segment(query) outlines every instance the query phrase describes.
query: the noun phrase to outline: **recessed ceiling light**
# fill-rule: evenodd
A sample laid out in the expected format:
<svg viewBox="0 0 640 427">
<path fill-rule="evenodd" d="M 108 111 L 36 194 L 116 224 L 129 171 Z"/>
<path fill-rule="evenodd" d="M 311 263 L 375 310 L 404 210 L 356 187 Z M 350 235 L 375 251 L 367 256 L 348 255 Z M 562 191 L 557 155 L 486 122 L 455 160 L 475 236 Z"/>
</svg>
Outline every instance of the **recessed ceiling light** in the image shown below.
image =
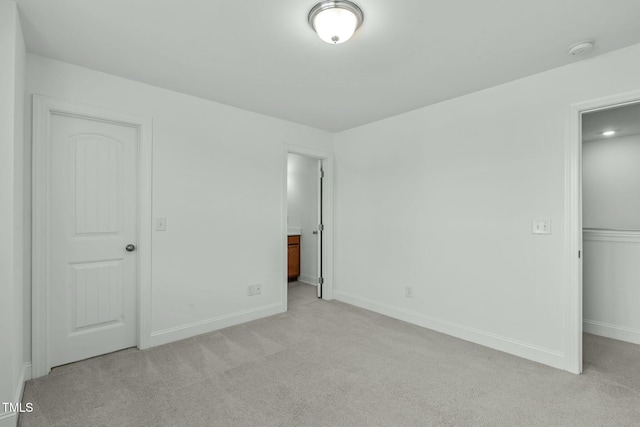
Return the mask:
<svg viewBox="0 0 640 427">
<path fill-rule="evenodd" d="M 606 137 L 613 136 L 616 132 L 613 130 L 607 130 L 609 131 L 605 131 L 601 134 Z"/>
<path fill-rule="evenodd" d="M 349 40 L 362 23 L 364 18 L 362 11 L 356 4 L 345 0 L 343 1 L 323 1 L 315 5 L 311 10 L 308 16 L 308 22 L 322 40 L 331 44 L 339 44 Z"/>
</svg>

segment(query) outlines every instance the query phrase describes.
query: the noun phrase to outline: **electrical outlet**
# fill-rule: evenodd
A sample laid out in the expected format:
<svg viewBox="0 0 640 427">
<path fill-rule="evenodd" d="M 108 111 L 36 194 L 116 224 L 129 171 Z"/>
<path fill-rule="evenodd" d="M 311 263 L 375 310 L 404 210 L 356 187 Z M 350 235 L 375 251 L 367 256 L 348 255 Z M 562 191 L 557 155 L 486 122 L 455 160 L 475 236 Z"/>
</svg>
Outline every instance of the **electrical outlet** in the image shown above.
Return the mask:
<svg viewBox="0 0 640 427">
<path fill-rule="evenodd" d="M 408 286 L 406 287 L 405 288 L 405 296 L 408 298 L 413 298 L 413 291 L 412 287 Z"/>
<path fill-rule="evenodd" d="M 535 234 L 551 234 L 551 223 L 550 219 L 537 219 L 532 221 L 532 233 Z"/>
<path fill-rule="evenodd" d="M 255 286 L 253 285 L 249 285 L 248 288 L 248 293 L 247 291 L 248 296 L 252 296 L 255 295 Z"/>
<path fill-rule="evenodd" d="M 261 294 L 261 290 L 262 288 L 261 284 L 258 284 L 254 285 L 254 295 L 259 295 Z"/>
</svg>

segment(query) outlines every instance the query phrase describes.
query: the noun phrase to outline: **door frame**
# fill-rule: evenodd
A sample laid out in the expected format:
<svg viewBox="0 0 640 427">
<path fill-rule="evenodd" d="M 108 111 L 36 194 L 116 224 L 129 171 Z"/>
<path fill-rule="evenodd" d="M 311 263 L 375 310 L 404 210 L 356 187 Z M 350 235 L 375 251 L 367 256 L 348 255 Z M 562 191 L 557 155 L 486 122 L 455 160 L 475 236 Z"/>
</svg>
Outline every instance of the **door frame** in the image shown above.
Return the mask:
<svg viewBox="0 0 640 427">
<path fill-rule="evenodd" d="M 49 350 L 48 310 L 49 298 L 49 238 L 48 231 L 51 191 L 48 178 L 51 174 L 50 143 L 50 123 L 52 114 L 58 114 L 95 120 L 138 128 L 138 191 L 137 222 L 138 226 L 137 303 L 137 344 L 140 349 L 148 348 L 151 329 L 151 267 L 152 211 L 152 120 L 75 102 L 38 95 L 33 95 L 33 112 L 32 207 L 32 377 L 36 378 L 50 373 Z"/>
<path fill-rule="evenodd" d="M 322 300 L 334 300 L 334 154 L 329 152 L 286 143 L 283 148 L 283 156 L 282 203 L 282 247 L 281 251 L 282 257 L 282 270 L 281 277 L 283 281 L 281 292 L 281 298 L 283 311 L 287 311 L 288 305 L 287 299 L 288 291 L 287 268 L 287 232 L 288 226 L 287 222 L 288 212 L 287 176 L 288 154 L 295 154 L 301 155 L 322 161 L 324 176 L 322 200 L 323 218 L 324 223 L 322 252 L 324 281 L 322 291 Z"/>
<path fill-rule="evenodd" d="M 640 91 L 634 91 L 572 104 L 567 108 L 565 134 L 565 230 L 564 271 L 566 284 L 566 315 L 565 370 L 579 375 L 583 371 L 583 288 L 582 265 L 583 256 L 582 213 L 582 114 L 624 106 L 640 102 Z"/>
</svg>

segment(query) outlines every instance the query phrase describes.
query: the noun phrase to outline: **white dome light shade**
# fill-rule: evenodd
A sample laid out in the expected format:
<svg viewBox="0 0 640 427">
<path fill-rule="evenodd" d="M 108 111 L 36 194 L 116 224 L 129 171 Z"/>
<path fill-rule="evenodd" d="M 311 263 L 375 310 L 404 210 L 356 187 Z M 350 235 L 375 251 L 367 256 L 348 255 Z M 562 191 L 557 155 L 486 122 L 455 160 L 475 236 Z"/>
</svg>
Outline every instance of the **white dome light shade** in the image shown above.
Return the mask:
<svg viewBox="0 0 640 427">
<path fill-rule="evenodd" d="M 332 44 L 340 44 L 350 39 L 362 22 L 363 18 L 362 12 L 357 5 L 348 1 L 324 1 L 314 6 L 309 15 L 309 23 L 323 41 Z"/>
<path fill-rule="evenodd" d="M 357 23 L 357 18 L 352 12 L 344 9 L 334 8 L 321 11 L 315 18 L 313 22 L 314 27 L 319 37 L 324 41 L 328 43 L 337 44 L 342 43 L 350 39 L 355 31 Z"/>
</svg>

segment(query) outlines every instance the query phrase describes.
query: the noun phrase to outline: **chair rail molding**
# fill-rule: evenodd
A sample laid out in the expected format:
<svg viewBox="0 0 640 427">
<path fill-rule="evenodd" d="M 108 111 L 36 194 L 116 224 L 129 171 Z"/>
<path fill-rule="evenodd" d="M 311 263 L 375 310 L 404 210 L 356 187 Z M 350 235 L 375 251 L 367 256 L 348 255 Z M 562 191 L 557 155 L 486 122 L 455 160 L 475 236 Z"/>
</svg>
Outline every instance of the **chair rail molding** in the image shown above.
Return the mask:
<svg viewBox="0 0 640 427">
<path fill-rule="evenodd" d="M 585 228 L 583 231 L 583 240 L 596 241 L 622 242 L 633 243 L 640 243 L 640 230 L 629 230 L 609 229 L 589 228 Z"/>
</svg>

